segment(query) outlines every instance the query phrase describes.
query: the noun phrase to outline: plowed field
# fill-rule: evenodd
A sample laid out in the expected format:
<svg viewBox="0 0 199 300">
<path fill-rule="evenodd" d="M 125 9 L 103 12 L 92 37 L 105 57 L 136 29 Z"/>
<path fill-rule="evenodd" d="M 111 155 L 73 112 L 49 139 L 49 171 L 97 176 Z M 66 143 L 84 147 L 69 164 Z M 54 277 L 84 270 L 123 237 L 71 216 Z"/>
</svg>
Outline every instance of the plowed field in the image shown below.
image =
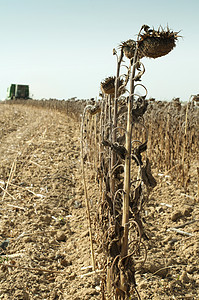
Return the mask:
<svg viewBox="0 0 199 300">
<path fill-rule="evenodd" d="M 91 269 L 89 237 L 84 200 L 84 193 L 81 176 L 80 145 L 80 124 L 65 114 L 54 110 L 18 105 L 1 104 L 0 109 L 0 259 L 0 299 L 74 299 L 100 299 L 100 280 L 97 274 L 86 275 Z M 139 292 L 142 300 L 185 299 L 199 299 L 199 201 L 197 197 L 197 168 L 198 160 L 192 162 L 192 173 L 187 193 L 168 177 L 153 169 L 158 185 L 150 195 L 145 211 L 145 228 L 150 240 L 144 242 L 147 248 L 148 257 L 144 266 L 137 271 L 136 278 Z M 90 183 L 89 189 L 97 185 L 94 181 Z"/>
</svg>

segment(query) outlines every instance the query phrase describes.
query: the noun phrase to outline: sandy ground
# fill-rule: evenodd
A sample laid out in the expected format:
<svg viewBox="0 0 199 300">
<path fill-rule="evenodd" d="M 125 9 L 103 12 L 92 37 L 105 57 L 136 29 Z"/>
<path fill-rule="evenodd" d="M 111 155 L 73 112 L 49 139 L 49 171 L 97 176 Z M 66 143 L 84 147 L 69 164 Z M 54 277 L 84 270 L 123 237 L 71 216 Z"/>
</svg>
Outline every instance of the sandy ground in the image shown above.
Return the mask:
<svg viewBox="0 0 199 300">
<path fill-rule="evenodd" d="M 64 114 L 51 110 L 34 108 L 17 105 L 0 105 L 0 254 L 0 299 L 101 299 L 99 291 L 100 280 L 98 275 L 82 276 L 91 271 L 89 236 L 80 167 L 80 124 Z M 139 292 L 142 300 L 185 299 L 199 299 L 199 202 L 197 198 L 197 162 L 192 162 L 192 175 L 186 192 L 170 180 L 170 176 L 160 176 L 160 170 L 154 170 L 154 174 L 158 182 L 157 186 L 151 194 L 145 208 L 145 228 L 150 241 L 144 241 L 147 248 L 147 260 L 144 266 L 136 271 L 136 280 Z M 91 183 L 90 189 L 96 187 L 96 182 Z"/>
</svg>

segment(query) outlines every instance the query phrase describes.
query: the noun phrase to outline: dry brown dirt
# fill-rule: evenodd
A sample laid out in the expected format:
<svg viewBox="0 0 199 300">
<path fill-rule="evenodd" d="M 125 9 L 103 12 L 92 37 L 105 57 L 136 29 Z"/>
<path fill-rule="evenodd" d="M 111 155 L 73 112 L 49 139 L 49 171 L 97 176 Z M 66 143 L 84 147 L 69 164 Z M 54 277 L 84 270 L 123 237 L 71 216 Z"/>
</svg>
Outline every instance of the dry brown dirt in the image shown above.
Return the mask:
<svg viewBox="0 0 199 300">
<path fill-rule="evenodd" d="M 49 109 L 3 104 L 0 107 L 0 251 L 0 299 L 70 299 L 74 300 L 83 299 L 101 299 L 99 292 L 100 280 L 98 275 L 84 275 L 91 271 L 90 247 L 83 188 L 81 176 L 80 149 L 80 124 L 65 114 Z M 197 198 L 197 168 L 198 161 L 192 161 L 192 175 L 186 192 L 170 180 L 170 176 L 162 176 L 160 170 L 154 170 L 154 174 L 158 182 L 157 186 L 151 194 L 145 208 L 145 229 L 150 240 L 144 242 L 147 248 L 147 260 L 144 266 L 136 272 L 137 287 L 142 300 L 185 299 L 199 299 L 199 202 Z M 179 226 L 180 234 L 170 229 Z M 89 188 L 97 185 L 93 182 Z"/>
</svg>

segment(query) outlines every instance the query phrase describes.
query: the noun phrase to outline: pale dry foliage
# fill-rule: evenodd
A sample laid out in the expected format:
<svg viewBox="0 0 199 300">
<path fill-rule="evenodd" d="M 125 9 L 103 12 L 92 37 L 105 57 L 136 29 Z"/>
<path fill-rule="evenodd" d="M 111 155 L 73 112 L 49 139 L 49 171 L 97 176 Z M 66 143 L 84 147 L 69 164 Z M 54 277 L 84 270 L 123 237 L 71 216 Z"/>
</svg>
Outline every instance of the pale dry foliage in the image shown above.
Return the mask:
<svg viewBox="0 0 199 300">
<path fill-rule="evenodd" d="M 117 194 L 115 198 L 114 208 L 111 200 L 110 177 L 110 162 L 111 152 L 115 147 L 109 143 L 110 137 L 110 125 L 108 113 L 112 116 L 113 112 L 114 99 L 107 97 L 96 104 L 102 106 L 102 114 L 98 114 L 92 115 L 90 109 L 85 116 L 84 129 L 84 160 L 86 167 L 86 174 L 88 182 L 93 180 L 99 184 L 100 193 L 96 190 L 90 194 L 92 205 L 90 209 L 94 223 L 94 239 L 97 244 L 96 253 L 98 268 L 110 267 L 110 269 L 116 268 L 114 278 L 113 283 L 117 288 L 119 273 L 119 268 L 115 265 L 118 259 L 119 249 L 119 237 L 116 231 L 120 232 L 120 226 L 116 229 L 113 221 L 116 217 L 116 224 L 121 224 L 123 176 L 124 168 L 123 170 L 122 153 L 119 157 L 113 172 Z M 182 105 L 179 101 L 173 100 L 172 102 L 150 101 L 146 112 L 140 122 L 135 123 L 133 134 L 133 148 L 136 153 L 137 145 L 143 145 L 147 139 L 147 151 L 143 155 L 142 159 L 145 162 L 147 158 L 152 162 L 152 168 L 164 173 L 172 171 L 171 174 L 178 184 L 186 189 L 189 182 L 189 175 L 190 163 L 198 154 L 199 138 L 197 129 L 199 120 L 199 108 L 192 102 L 187 105 Z M 139 167 L 134 163 L 131 168 L 133 185 L 130 217 L 131 221 L 136 220 L 131 231 L 130 244 L 132 246 L 131 251 L 136 253 L 131 269 L 139 267 L 144 262 L 146 254 L 144 245 L 139 238 L 144 235 L 144 229 L 141 222 L 142 214 L 141 206 L 144 205 L 150 191 L 150 186 L 144 188 L 138 179 Z M 125 115 L 121 114 L 121 118 L 118 118 L 118 124 L 117 141 L 124 144 L 124 128 L 126 128 L 126 119 Z M 119 104 L 119 111 L 124 112 L 125 110 L 122 100 Z M 133 277 L 131 273 L 127 279 L 132 281 Z M 107 279 L 107 269 L 105 273 L 105 282 Z M 187 112 L 187 123 L 186 120 L 186 110 Z"/>
</svg>

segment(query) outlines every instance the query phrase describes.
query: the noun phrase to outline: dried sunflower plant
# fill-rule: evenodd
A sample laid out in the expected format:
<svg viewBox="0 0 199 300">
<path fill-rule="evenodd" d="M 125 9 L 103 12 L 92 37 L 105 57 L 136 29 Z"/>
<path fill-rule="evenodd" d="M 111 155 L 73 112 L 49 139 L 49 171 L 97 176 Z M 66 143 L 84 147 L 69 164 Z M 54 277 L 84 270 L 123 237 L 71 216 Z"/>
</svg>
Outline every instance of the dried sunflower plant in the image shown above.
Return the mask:
<svg viewBox="0 0 199 300">
<path fill-rule="evenodd" d="M 88 216 L 90 233 L 91 253 L 94 270 L 100 269 L 102 299 L 141 299 L 136 285 L 135 272 L 145 263 L 147 256 L 147 248 L 145 244 L 148 238 L 143 225 L 142 213 L 149 191 L 156 186 L 156 181 L 152 175 L 150 162 L 147 156 L 147 150 L 148 134 L 143 120 L 143 116 L 147 109 L 148 104 L 147 95 L 147 90 L 141 82 L 141 78 L 145 71 L 145 67 L 141 61 L 143 57 L 156 58 L 166 55 L 174 48 L 179 34 L 172 31 L 168 28 L 155 30 L 144 24 L 138 34 L 136 41 L 130 39 L 121 43 L 117 51 L 113 48 L 113 54 L 117 59 L 117 67 L 116 76 L 107 77 L 101 84 L 102 100 L 92 105 L 87 105 L 84 110 L 82 121 L 81 133 L 82 165 L 86 204 Z M 95 178 L 99 185 L 98 192 L 94 191 L 90 196 L 87 188 L 93 168 L 96 173 Z M 136 129 L 141 131 L 142 140 L 134 140 Z"/>
</svg>

